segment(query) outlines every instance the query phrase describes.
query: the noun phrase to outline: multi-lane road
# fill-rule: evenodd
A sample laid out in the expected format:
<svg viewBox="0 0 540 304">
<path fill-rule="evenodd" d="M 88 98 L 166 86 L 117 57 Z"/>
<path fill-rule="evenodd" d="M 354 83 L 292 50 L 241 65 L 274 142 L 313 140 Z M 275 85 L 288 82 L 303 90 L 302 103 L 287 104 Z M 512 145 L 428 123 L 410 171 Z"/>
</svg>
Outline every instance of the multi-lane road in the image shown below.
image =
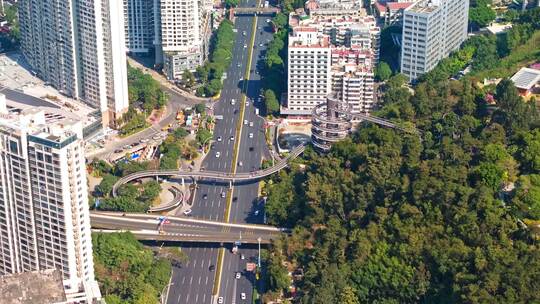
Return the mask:
<svg viewBox="0 0 540 304">
<path fill-rule="evenodd" d="M 248 172 L 259 168 L 263 156 L 270 157 L 266 144 L 263 125 L 264 120 L 255 114 L 255 106 L 260 106 L 258 99 L 260 88 L 260 78 L 256 70 L 257 62 L 272 37 L 270 25 L 265 20 L 271 17 L 237 16 L 235 23 L 236 35 L 232 57 L 232 63 L 227 73 L 220 99 L 214 108 L 214 114 L 223 116 L 223 120 L 218 121 L 215 129 L 213 146 L 202 166 L 207 170 L 226 172 L 233 172 L 234 148 L 238 141 L 238 158 L 235 172 Z M 219 248 L 210 246 L 191 246 L 183 248 L 190 258 L 188 263 L 180 268 L 174 268 L 167 298 L 167 304 L 183 304 L 210 303 L 223 296 L 224 303 L 251 303 L 254 276 L 245 272 L 245 262 L 256 259 L 257 251 L 240 246 L 239 253 L 235 255 L 231 253 L 230 248 L 225 252 L 221 269 L 217 265 Z M 201 183 L 196 191 L 192 213 L 193 218 L 227 221 L 235 223 L 262 223 L 263 209 L 258 200 L 258 184 L 252 184 L 237 186 L 230 190 L 228 184 Z M 247 96 L 244 118 L 240 118 L 243 91 Z M 217 296 L 212 297 L 214 280 L 218 277 L 219 289 Z M 239 5 L 251 7 L 257 5 L 255 0 L 243 0 Z M 242 131 L 237 139 L 237 123 L 241 119 Z M 230 204 L 230 212 L 226 218 L 227 199 Z M 236 271 L 242 273 L 240 280 L 235 278 Z M 246 296 L 246 300 L 240 299 L 243 292 Z M 250 80 L 245 80 L 247 71 Z M 230 191 L 224 198 L 222 193 Z M 251 52 L 252 58 L 248 60 Z"/>
<path fill-rule="evenodd" d="M 265 244 L 278 237 L 285 230 L 280 228 L 263 225 L 228 223 L 171 216 L 166 218 L 155 217 L 157 215 L 139 214 L 131 214 L 108 212 L 91 212 L 90 217 L 93 229 L 104 229 L 116 231 L 123 231 L 130 230 L 138 239 L 147 240 L 159 240 L 192 242 L 223 243 L 233 243 L 240 238 L 245 243 L 256 244 L 260 242 Z"/>
</svg>

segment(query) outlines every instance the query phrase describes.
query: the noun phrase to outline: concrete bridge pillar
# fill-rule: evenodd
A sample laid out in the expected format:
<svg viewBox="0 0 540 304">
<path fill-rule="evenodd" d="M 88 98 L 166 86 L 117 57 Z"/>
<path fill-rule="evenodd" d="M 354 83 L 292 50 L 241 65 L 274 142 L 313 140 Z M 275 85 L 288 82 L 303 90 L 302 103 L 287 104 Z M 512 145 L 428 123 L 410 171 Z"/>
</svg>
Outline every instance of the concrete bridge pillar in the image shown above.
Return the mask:
<svg viewBox="0 0 540 304">
<path fill-rule="evenodd" d="M 233 187 L 233 182 L 231 179 L 229 182 L 229 189 L 232 189 Z"/>
</svg>

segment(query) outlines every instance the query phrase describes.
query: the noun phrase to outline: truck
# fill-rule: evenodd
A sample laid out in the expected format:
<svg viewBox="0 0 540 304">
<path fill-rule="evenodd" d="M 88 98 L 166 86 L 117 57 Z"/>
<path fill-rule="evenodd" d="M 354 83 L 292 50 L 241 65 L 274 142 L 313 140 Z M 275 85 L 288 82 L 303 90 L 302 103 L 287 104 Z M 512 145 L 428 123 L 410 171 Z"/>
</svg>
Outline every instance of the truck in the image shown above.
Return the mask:
<svg viewBox="0 0 540 304">
<path fill-rule="evenodd" d="M 255 114 L 258 115 L 259 115 L 259 109 L 257 108 L 255 108 Z"/>
<path fill-rule="evenodd" d="M 266 9 L 269 5 L 269 1 L 265 1 L 264 4 L 264 6 Z"/>
</svg>

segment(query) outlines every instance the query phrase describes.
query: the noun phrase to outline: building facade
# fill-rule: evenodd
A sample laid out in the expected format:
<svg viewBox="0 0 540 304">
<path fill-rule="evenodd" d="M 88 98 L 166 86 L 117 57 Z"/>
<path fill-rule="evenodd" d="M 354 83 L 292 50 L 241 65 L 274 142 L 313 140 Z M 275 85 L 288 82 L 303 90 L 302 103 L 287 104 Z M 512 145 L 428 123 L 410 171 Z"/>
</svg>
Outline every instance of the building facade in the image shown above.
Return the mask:
<svg viewBox="0 0 540 304">
<path fill-rule="evenodd" d="M 401 73 L 407 76 L 413 81 L 422 75 L 432 70 L 438 63 L 442 59 L 446 57 L 452 52 L 458 49 L 463 42 L 467 39 L 467 35 L 469 0 L 424 0 L 413 4 L 403 11 L 403 24 L 401 50 Z"/>
<path fill-rule="evenodd" d="M 155 23 L 155 0 L 123 0 L 124 8 L 124 12 L 126 44 L 127 51 L 133 53 L 149 53 L 154 44 L 155 32 L 154 21 Z"/>
<path fill-rule="evenodd" d="M 38 108 L 27 109 L 19 113 L 8 112 L 4 94 L 0 97 L 0 275 L 50 269 L 58 269 L 61 273 L 69 303 L 91 303 L 101 297 L 94 274 L 84 151 L 81 122 L 73 119 L 56 120 Z"/>
<path fill-rule="evenodd" d="M 163 62 L 163 71 L 169 80 L 181 79 L 184 70 L 195 70 L 196 67 L 203 64 L 205 57 L 203 49 L 201 30 L 202 14 L 202 3 L 198 0 L 160 0 L 159 6 L 160 16 L 160 26 L 156 38 L 160 54 L 158 54 L 156 62 Z"/>
<path fill-rule="evenodd" d="M 287 72 L 288 76 L 287 97 L 280 114 L 292 116 L 306 117 L 311 115 L 315 107 L 326 102 L 329 94 L 335 94 L 342 102 L 347 103 L 351 111 L 365 113 L 371 110 L 375 101 L 373 90 L 374 83 L 373 69 L 378 57 L 378 41 L 380 34 L 373 18 L 360 13 L 352 16 L 346 15 L 338 17 L 310 14 L 310 16 L 291 14 L 289 20 L 292 31 L 289 35 Z"/>
<path fill-rule="evenodd" d="M 79 99 L 101 111 L 105 125 L 113 121 L 127 111 L 128 105 L 127 76 L 123 12 L 122 2 L 110 0 L 54 0 L 48 1 L 26 0 L 19 3 L 19 13 L 21 29 L 21 46 L 22 52 L 35 74 L 67 96 Z"/>
</svg>

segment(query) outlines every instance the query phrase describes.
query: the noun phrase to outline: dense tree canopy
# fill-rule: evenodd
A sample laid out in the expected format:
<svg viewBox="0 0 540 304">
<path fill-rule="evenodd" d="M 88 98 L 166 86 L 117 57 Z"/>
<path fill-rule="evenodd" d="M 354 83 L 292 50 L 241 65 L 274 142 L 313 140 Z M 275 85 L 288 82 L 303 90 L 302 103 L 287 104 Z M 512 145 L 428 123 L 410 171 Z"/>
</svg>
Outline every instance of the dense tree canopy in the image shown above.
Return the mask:
<svg viewBox="0 0 540 304">
<path fill-rule="evenodd" d="M 478 0 L 472 2 L 469 11 L 469 21 L 479 27 L 484 27 L 488 25 L 496 18 L 496 12 L 490 7 L 492 0 Z"/>
<path fill-rule="evenodd" d="M 203 66 L 197 68 L 196 72 L 203 85 L 197 90 L 197 94 L 202 96 L 203 95 L 208 97 L 216 95 L 222 88 L 222 84 L 221 79 L 225 71 L 232 61 L 232 52 L 235 33 L 233 31 L 233 24 L 228 20 L 223 20 L 220 24 L 218 28 L 213 34 L 211 41 L 211 48 L 210 61 Z"/>
<path fill-rule="evenodd" d="M 375 114 L 403 124 L 413 124 L 422 131 L 421 137 L 365 123 L 361 124 L 351 137 L 334 145 L 329 155 L 320 155 L 309 149 L 304 153 L 303 166 L 294 165 L 288 171 L 272 176 L 266 185 L 268 195 L 266 214 L 270 223 L 294 228 L 292 235 L 276 242 L 269 255 L 271 290 L 287 290 L 279 284 L 281 276 L 278 265 L 285 261 L 295 269 L 301 269 L 304 275 L 298 282 L 298 303 L 534 303 L 540 301 L 540 251 L 537 244 L 540 213 L 540 141 L 538 110 L 535 103 L 522 100 L 510 79 L 504 79 L 496 86 L 480 87 L 474 78 L 448 79 L 454 74 L 465 67 L 469 60 L 485 60 L 476 54 L 483 45 L 488 45 L 494 56 L 498 56 L 496 42 L 490 38 L 475 38 L 416 84 L 412 95 L 401 75 L 393 76 L 385 83 L 381 109 Z M 493 96 L 496 106 L 489 106 L 485 100 L 487 95 Z M 480 73 L 484 67 L 476 67 Z"/>
<path fill-rule="evenodd" d="M 107 303 L 121 303 L 146 304 L 159 303 L 159 296 L 168 282 L 171 272 L 171 266 L 170 262 L 164 259 L 156 259 L 152 251 L 143 247 L 134 237 L 131 233 L 93 233 L 92 238 L 96 278 L 100 283 L 100 289 Z"/>
</svg>

